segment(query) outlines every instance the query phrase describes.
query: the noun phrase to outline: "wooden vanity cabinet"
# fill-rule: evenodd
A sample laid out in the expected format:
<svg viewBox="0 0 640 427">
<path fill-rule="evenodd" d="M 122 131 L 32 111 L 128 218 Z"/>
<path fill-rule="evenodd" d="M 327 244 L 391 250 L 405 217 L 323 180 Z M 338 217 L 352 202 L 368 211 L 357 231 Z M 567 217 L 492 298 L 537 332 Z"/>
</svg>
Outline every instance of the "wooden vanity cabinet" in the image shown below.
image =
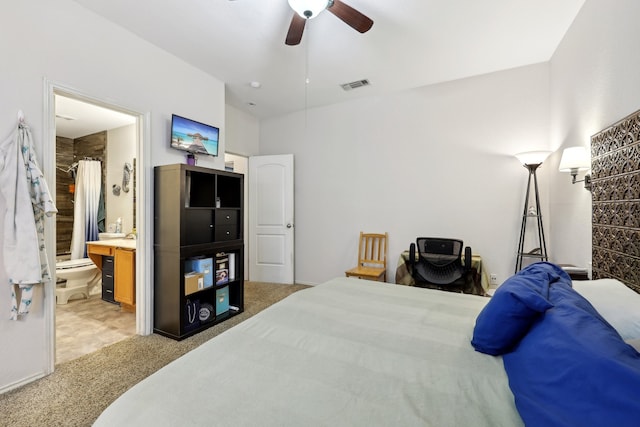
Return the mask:
<svg viewBox="0 0 640 427">
<path fill-rule="evenodd" d="M 103 272 L 103 299 L 110 302 L 119 302 L 123 311 L 135 311 L 135 303 L 136 281 L 135 272 L 136 254 L 136 250 L 131 248 L 129 244 L 120 244 L 116 241 L 109 241 L 91 242 L 87 242 L 87 254 L 98 268 Z"/>
<path fill-rule="evenodd" d="M 115 263 L 116 267 L 114 272 L 115 278 L 114 298 L 118 303 L 119 301 L 124 308 L 135 306 L 135 250 L 120 248 L 115 248 Z"/>
</svg>

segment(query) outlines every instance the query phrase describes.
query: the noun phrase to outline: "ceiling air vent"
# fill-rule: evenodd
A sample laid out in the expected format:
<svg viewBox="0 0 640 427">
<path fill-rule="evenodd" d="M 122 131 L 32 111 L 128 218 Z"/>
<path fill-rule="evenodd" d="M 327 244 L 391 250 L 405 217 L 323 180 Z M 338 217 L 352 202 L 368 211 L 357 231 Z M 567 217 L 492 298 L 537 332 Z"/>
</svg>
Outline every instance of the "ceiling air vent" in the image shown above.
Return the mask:
<svg viewBox="0 0 640 427">
<path fill-rule="evenodd" d="M 346 91 L 370 85 L 370 84 L 369 80 L 365 79 L 361 79 L 363 80 L 358 80 L 353 82 L 342 84 L 341 85 L 342 89 Z"/>
</svg>

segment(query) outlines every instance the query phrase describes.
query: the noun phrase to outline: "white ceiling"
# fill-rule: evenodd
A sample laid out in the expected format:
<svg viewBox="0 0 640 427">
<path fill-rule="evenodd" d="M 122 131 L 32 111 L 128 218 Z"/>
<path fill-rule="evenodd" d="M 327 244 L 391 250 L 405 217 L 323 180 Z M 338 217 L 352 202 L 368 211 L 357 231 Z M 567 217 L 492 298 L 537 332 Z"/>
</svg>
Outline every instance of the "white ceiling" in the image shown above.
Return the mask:
<svg viewBox="0 0 640 427">
<path fill-rule="evenodd" d="M 375 23 L 369 32 L 361 35 L 327 11 L 308 22 L 300 46 L 286 46 L 284 42 L 292 14 L 286 0 L 74 0 L 78 3 L 214 76 L 226 84 L 227 103 L 260 118 L 276 116 L 308 107 L 326 105 L 359 97 L 382 94 L 517 67 L 549 60 L 583 4 L 584 0 L 345 0 L 343 1 L 371 18 Z M 346 92 L 339 85 L 361 79 L 369 79 L 372 85 Z M 255 89 L 249 85 L 253 81 L 261 82 L 261 88 Z M 306 75 L 310 82 L 305 89 Z"/>
<path fill-rule="evenodd" d="M 124 126 L 135 123 L 136 117 L 108 109 L 92 104 L 58 95 L 55 95 L 55 101 L 56 123 L 56 136 L 64 137 L 73 139 L 102 131 L 115 129 Z"/>
</svg>

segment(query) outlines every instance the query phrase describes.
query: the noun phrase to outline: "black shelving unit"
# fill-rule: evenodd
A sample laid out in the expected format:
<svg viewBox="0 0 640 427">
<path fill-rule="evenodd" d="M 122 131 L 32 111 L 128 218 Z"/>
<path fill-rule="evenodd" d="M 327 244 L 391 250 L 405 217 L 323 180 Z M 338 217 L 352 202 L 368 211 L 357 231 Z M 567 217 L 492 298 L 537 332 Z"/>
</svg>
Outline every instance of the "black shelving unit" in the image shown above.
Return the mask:
<svg viewBox="0 0 640 427">
<path fill-rule="evenodd" d="M 244 256 L 243 233 L 243 187 L 244 175 L 236 173 L 183 164 L 156 166 L 154 172 L 155 199 L 154 204 L 154 332 L 178 340 L 188 337 L 243 312 L 244 308 L 244 291 L 243 262 Z M 202 265 L 209 266 L 207 273 L 200 277 L 200 289 L 187 289 L 184 276 L 191 272 L 190 263 L 194 259 L 202 260 Z M 216 283 L 216 259 L 226 259 L 224 279 L 224 283 Z"/>
</svg>

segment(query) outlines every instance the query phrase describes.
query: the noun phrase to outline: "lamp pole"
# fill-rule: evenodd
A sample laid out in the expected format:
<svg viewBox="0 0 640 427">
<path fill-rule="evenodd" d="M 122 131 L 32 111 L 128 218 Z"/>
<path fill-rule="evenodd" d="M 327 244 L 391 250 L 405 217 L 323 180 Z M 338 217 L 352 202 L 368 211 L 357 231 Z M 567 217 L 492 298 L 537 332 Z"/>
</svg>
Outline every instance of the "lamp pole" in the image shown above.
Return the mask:
<svg viewBox="0 0 640 427">
<path fill-rule="evenodd" d="M 528 182 L 527 186 L 523 212 L 521 229 L 515 271 L 516 274 L 522 267 L 523 258 L 538 258 L 542 261 L 547 261 L 548 259 L 540 205 L 538 185 L 536 171 L 542 163 L 538 163 L 524 164 L 523 166 L 527 168 L 529 172 Z M 527 219 L 530 217 L 535 217 L 537 221 L 538 237 L 538 247 L 528 252 L 524 252 L 524 244 L 527 225 Z M 536 212 L 533 214 L 528 212 L 528 206 L 529 202 L 532 177 L 534 184 L 534 189 Z"/>
</svg>

